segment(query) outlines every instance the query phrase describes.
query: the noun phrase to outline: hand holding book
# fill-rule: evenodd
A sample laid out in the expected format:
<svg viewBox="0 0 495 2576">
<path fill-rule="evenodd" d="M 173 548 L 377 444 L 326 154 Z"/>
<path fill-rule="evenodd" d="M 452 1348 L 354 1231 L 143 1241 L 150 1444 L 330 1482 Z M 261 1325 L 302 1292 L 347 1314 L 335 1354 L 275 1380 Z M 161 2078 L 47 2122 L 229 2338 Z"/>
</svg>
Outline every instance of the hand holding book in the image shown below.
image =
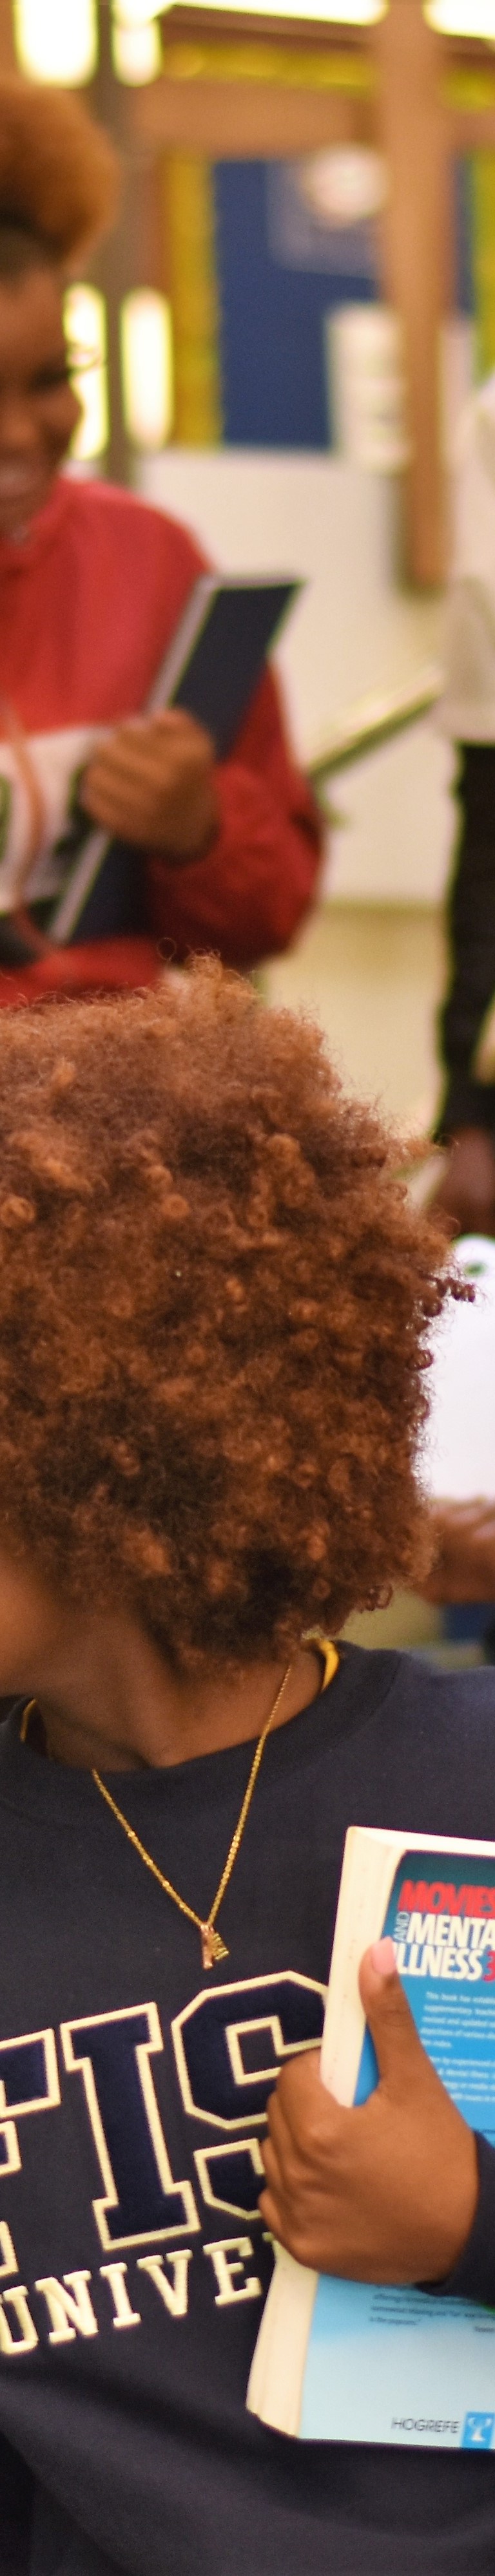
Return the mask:
<svg viewBox="0 0 495 2576">
<path fill-rule="evenodd" d="M 213 764 L 229 757 L 277 631 L 301 587 L 297 581 L 247 580 L 203 574 L 195 583 L 158 671 L 142 714 L 114 730 L 88 767 L 81 804 L 93 826 L 83 841 L 51 917 L 50 938 L 63 945 L 77 936 L 100 937 L 101 902 L 92 913 L 92 894 L 100 879 L 106 928 L 115 903 L 120 930 L 123 853 L 142 848 L 160 852 L 177 868 L 205 855 L 219 822 Z"/>
<path fill-rule="evenodd" d="M 267 2424 L 304 2439 L 379 2442 L 445 2448 L 495 2446 L 495 2297 L 486 2237 L 470 2260 L 495 2151 L 495 1844 L 358 1826 L 347 1831 L 320 2059 L 304 2053 L 284 2069 L 270 2107 L 262 2214 L 274 2235 L 277 2258 L 251 2368 L 247 2404 Z"/>
<path fill-rule="evenodd" d="M 319 2272 L 377 2284 L 435 2282 L 444 2279 L 456 2264 L 474 2220 L 478 2189 L 477 2158 L 473 2133 L 449 2096 L 422 2046 L 395 1964 L 394 1944 L 388 1939 L 367 1949 L 359 1973 L 360 1994 L 376 2053 L 380 2080 L 374 2092 L 357 2108 L 342 2107 L 321 2083 L 318 2051 L 300 2056 L 284 2069 L 269 2102 L 269 2139 L 260 2146 L 268 2184 L 259 2202 L 265 2224 L 298 2262 Z"/>
<path fill-rule="evenodd" d="M 217 826 L 217 803 L 214 779 L 214 743 L 205 728 L 183 709 L 168 709 L 145 718 L 132 720 L 118 728 L 101 744 L 88 769 L 81 790 L 81 801 L 92 820 L 110 834 L 140 847 L 159 850 L 176 866 L 201 857 Z"/>
</svg>

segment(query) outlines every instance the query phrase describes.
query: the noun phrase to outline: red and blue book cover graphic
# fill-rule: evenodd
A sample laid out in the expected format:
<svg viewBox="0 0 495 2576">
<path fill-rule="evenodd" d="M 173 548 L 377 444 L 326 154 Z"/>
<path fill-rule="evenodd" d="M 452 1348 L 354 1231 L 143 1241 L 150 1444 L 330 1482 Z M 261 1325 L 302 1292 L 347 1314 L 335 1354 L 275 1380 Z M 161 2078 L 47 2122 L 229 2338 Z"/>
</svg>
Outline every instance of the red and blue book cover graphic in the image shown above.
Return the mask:
<svg viewBox="0 0 495 2576">
<path fill-rule="evenodd" d="M 385 2287 L 314 2275 L 280 2251 L 253 2367 L 248 2403 L 268 2421 L 304 2439 L 370 2442 L 437 2448 L 495 2449 L 495 2309 L 415 2288 Z M 449 1846 L 354 1830 L 347 1840 L 355 1846 L 350 1875 L 344 1870 L 340 1908 L 341 1940 L 334 1943 L 335 1976 L 329 1987 L 328 2043 L 322 2046 L 321 2075 L 342 2102 L 363 2104 L 378 2083 L 377 2063 L 370 2033 L 358 2025 L 357 1965 L 366 1944 L 364 1914 L 368 1907 L 367 1940 L 389 1933 L 394 1939 L 399 1972 L 422 2044 L 465 2120 L 495 2146 L 495 1853 Z M 358 1864 L 367 1861 L 366 1844 L 380 1867 L 380 1898 L 370 1930 L 370 1898 L 360 1899 Z"/>
</svg>

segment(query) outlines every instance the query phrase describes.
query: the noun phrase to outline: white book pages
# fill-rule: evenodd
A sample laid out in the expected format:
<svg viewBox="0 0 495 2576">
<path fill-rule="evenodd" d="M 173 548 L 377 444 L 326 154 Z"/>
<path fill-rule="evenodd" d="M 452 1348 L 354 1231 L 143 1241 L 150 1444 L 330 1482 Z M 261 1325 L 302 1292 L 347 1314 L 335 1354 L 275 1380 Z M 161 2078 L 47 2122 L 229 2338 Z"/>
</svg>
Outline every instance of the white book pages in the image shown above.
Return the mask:
<svg viewBox="0 0 495 2576">
<path fill-rule="evenodd" d="M 247 2392 L 247 2409 L 270 2424 L 272 2428 L 295 2437 L 299 2434 L 302 2392 L 307 2350 L 318 2279 L 316 2272 L 300 2265 L 283 2247 L 277 2246 L 275 2266 L 254 2352 Z"/>
<path fill-rule="evenodd" d="M 377 1935 L 383 1922 L 397 1865 L 407 1846 L 407 1838 L 399 1833 L 382 1833 L 363 1828 L 351 1828 L 347 1831 L 336 1921 L 320 2063 L 321 2080 L 342 2105 L 350 2107 L 353 2102 L 364 2037 L 365 2017 L 358 1986 L 358 1971 L 364 1952 Z"/>
</svg>

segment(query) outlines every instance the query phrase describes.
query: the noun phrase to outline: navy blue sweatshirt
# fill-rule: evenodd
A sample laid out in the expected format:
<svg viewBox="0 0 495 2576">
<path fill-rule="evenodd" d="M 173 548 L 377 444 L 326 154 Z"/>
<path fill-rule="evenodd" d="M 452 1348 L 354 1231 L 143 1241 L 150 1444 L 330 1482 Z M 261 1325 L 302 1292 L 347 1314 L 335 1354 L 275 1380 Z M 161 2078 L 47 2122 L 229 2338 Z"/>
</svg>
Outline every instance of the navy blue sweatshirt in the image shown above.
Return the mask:
<svg viewBox="0 0 495 2576">
<path fill-rule="evenodd" d="M 265 2098 L 286 2053 L 319 2036 L 346 1826 L 351 1822 L 495 1840 L 495 1675 L 489 1670 L 452 1678 L 408 1657 L 344 1648 L 338 1675 L 312 1706 L 269 1738 L 247 1827 L 220 1917 L 229 1956 L 208 1973 L 202 1969 L 199 1937 L 150 1876 L 104 1805 L 89 1774 L 51 1764 L 21 1742 L 15 1713 L 0 1734 L 1 2043 L 0 2340 L 1 2576 L 256 2576 L 399 2576 L 487 2576 L 495 2567 L 495 2459 L 488 2454 L 304 2444 L 270 2433 L 245 2412 L 245 2391 L 272 2255 L 257 2208 Z M 169 1769 L 111 1776 L 113 1792 L 148 1849 L 202 1916 L 208 1913 L 246 1785 L 252 1749 L 246 1745 Z M 449 2287 L 495 2304 L 495 2150 L 484 2146 L 476 2226 Z"/>
</svg>

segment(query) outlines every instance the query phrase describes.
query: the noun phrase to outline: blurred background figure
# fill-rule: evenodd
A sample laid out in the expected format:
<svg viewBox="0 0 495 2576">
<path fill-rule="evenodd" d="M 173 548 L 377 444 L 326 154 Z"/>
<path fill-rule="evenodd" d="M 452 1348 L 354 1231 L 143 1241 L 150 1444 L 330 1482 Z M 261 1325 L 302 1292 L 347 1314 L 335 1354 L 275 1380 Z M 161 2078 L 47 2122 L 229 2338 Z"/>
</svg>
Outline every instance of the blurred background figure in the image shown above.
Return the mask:
<svg viewBox="0 0 495 2576">
<path fill-rule="evenodd" d="M 457 750 L 456 796 L 459 810 L 458 846 L 448 901 L 450 976 L 439 1022 L 447 1085 L 436 1134 L 450 1149 L 437 1196 L 456 1230 L 495 1233 L 495 1077 L 489 1078 L 489 1050 L 486 1080 L 481 1078 L 477 1057 L 479 1043 L 495 994 L 495 377 L 493 373 L 470 400 L 460 434 L 457 468 L 453 481 L 453 547 L 445 633 L 446 667 L 445 726 Z"/>
<path fill-rule="evenodd" d="M 188 712 L 175 710 L 136 722 L 205 557 L 185 528 L 121 488 L 60 473 L 81 412 L 74 377 L 83 371 L 84 354 L 66 345 L 63 287 L 94 233 L 115 213 L 119 166 L 110 140 L 74 98 L 12 80 L 0 84 L 0 727 L 0 1003 L 41 993 L 153 981 L 161 970 L 160 941 L 177 964 L 193 949 L 214 947 L 228 964 L 249 968 L 290 940 L 311 898 L 319 854 L 317 810 L 286 743 L 274 679 L 266 668 L 248 706 L 230 758 L 217 765 L 212 739 Z M 70 948 L 54 948 L 47 934 L 51 904 L 94 824 L 117 842 L 111 881 L 103 871 L 83 909 Z"/>
<path fill-rule="evenodd" d="M 480 1497 L 468 1501 L 439 1503 L 432 1514 L 432 1533 L 435 1549 L 430 1577 L 425 1589 L 425 1597 L 438 1605 L 495 1603 L 495 1502 Z"/>
</svg>

